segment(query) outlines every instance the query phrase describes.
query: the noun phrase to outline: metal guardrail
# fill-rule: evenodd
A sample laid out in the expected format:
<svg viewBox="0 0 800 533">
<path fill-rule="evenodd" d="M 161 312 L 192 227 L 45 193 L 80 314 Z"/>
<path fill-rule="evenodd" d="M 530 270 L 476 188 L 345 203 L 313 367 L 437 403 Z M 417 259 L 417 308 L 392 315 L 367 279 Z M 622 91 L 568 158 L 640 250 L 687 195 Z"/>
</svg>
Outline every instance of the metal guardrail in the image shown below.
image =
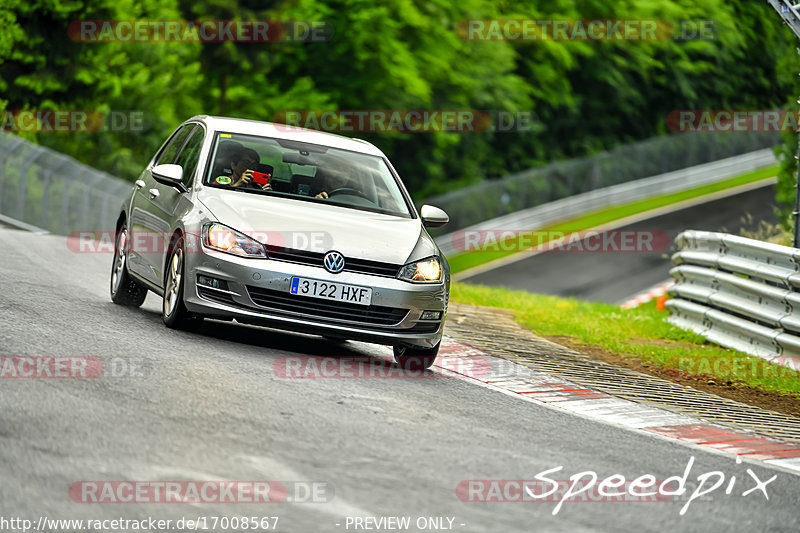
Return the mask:
<svg viewBox="0 0 800 533">
<path fill-rule="evenodd" d="M 444 209 L 450 217 L 450 223 L 441 231 L 434 230 L 431 234 L 438 236 L 444 233 L 466 228 L 499 217 L 583 193 L 668 173 L 772 147 L 782 143 L 779 134 L 772 132 L 688 132 L 648 139 L 619 147 L 587 157 L 555 162 L 508 175 L 502 178 L 490 180 L 425 199 L 418 204 L 430 204 Z"/>
<path fill-rule="evenodd" d="M 776 159 L 771 147 L 749 153 L 642 179 L 599 189 L 565 198 L 489 220 L 437 237 L 436 242 L 446 256 L 465 250 L 464 241 L 465 231 L 475 230 L 498 231 L 533 231 L 561 221 L 576 218 L 588 212 L 652 197 L 669 194 L 698 187 L 723 180 L 749 171 L 775 164 Z"/>
<path fill-rule="evenodd" d="M 130 183 L 83 164 L 68 156 L 7 133 L 0 132 L 0 215 L 5 223 L 24 228 L 35 227 L 54 233 L 66 235 L 74 231 L 112 230 L 122 200 L 132 187 Z"/>
<path fill-rule="evenodd" d="M 691 330 L 718 344 L 769 360 L 796 370 L 800 368 L 800 249 L 773 244 L 722 233 L 688 230 L 680 234 L 675 240 L 680 250 L 672 256 L 672 261 L 676 266 L 669 272 L 677 282 L 667 291 L 673 298 L 665 303 L 670 312 L 669 321 L 677 326 Z"/>
</svg>

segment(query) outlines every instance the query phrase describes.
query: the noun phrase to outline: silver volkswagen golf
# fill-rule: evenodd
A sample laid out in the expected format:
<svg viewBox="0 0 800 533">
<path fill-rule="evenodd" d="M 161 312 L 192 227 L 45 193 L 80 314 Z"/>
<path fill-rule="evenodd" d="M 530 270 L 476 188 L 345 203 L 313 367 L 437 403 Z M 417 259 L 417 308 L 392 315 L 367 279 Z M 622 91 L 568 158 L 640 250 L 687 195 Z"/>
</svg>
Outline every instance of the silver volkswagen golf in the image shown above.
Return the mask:
<svg viewBox="0 0 800 533">
<path fill-rule="evenodd" d="M 169 328 L 193 328 L 205 318 L 223 319 L 333 337 L 392 345 L 397 363 L 407 368 L 427 368 L 434 362 L 441 340 L 449 298 L 449 266 L 425 228 L 447 224 L 448 216 L 438 208 L 423 205 L 418 214 L 397 173 L 381 150 L 363 140 L 264 122 L 197 115 L 180 126 L 153 157 L 124 202 L 116 225 L 116 245 L 111 275 L 111 298 L 117 304 L 140 307 L 149 290 L 163 297 L 162 319 Z"/>
</svg>

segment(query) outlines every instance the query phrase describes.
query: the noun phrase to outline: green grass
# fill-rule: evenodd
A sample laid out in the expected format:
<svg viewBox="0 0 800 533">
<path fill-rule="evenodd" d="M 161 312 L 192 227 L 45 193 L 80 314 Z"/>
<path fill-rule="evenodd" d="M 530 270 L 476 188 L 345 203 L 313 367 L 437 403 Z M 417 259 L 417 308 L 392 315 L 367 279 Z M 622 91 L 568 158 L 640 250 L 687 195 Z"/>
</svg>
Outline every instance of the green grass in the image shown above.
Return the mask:
<svg viewBox="0 0 800 533">
<path fill-rule="evenodd" d="M 768 178 L 776 175 L 779 167 L 775 165 L 754 171 L 719 182 L 688 190 L 667 195 L 649 198 L 593 212 L 581 217 L 519 235 L 518 242 L 531 241 L 530 235 L 536 235 L 535 243 L 539 242 L 539 237 L 544 237 L 540 242 L 548 242 L 548 236 L 588 230 L 613 221 L 661 207 Z M 526 248 L 504 240 L 501 245 L 452 255 L 447 257 L 452 273 L 457 273 L 518 252 Z"/>
<path fill-rule="evenodd" d="M 455 282 L 451 288 L 451 298 L 453 302 L 507 309 L 513 313 L 518 323 L 541 335 L 550 336 L 570 336 L 573 343 L 593 345 L 626 358 L 691 374 L 713 376 L 724 382 L 728 380 L 743 383 L 750 387 L 800 396 L 800 373 L 733 350 L 726 349 L 710 343 L 700 336 L 666 323 L 667 311 L 657 311 L 655 301 L 627 311 L 609 304 L 594 303 L 517 291 L 479 286 Z"/>
</svg>

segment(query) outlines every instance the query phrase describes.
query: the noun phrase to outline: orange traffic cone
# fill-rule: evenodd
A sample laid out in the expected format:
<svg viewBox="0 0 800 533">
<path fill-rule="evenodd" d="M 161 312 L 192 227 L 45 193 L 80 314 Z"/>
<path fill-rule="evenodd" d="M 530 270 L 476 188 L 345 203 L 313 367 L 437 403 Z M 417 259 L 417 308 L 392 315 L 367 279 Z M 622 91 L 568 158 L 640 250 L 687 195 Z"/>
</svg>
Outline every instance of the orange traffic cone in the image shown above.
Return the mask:
<svg viewBox="0 0 800 533">
<path fill-rule="evenodd" d="M 657 310 L 658 310 L 662 311 L 667 309 L 666 308 L 665 303 L 669 297 L 666 293 L 657 299 Z"/>
</svg>

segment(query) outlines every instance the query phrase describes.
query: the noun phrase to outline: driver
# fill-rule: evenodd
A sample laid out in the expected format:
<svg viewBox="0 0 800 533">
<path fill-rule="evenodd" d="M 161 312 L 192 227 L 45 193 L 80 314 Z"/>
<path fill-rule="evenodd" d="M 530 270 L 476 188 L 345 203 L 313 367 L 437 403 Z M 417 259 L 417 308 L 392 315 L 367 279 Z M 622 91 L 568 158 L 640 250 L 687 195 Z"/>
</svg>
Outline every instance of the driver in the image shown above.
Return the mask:
<svg viewBox="0 0 800 533">
<path fill-rule="evenodd" d="M 346 173 L 338 169 L 327 167 L 318 167 L 317 176 L 323 178 L 323 190 L 314 197 L 319 198 L 329 198 L 330 193 L 334 192 L 339 189 L 353 189 L 353 182 Z"/>
</svg>

